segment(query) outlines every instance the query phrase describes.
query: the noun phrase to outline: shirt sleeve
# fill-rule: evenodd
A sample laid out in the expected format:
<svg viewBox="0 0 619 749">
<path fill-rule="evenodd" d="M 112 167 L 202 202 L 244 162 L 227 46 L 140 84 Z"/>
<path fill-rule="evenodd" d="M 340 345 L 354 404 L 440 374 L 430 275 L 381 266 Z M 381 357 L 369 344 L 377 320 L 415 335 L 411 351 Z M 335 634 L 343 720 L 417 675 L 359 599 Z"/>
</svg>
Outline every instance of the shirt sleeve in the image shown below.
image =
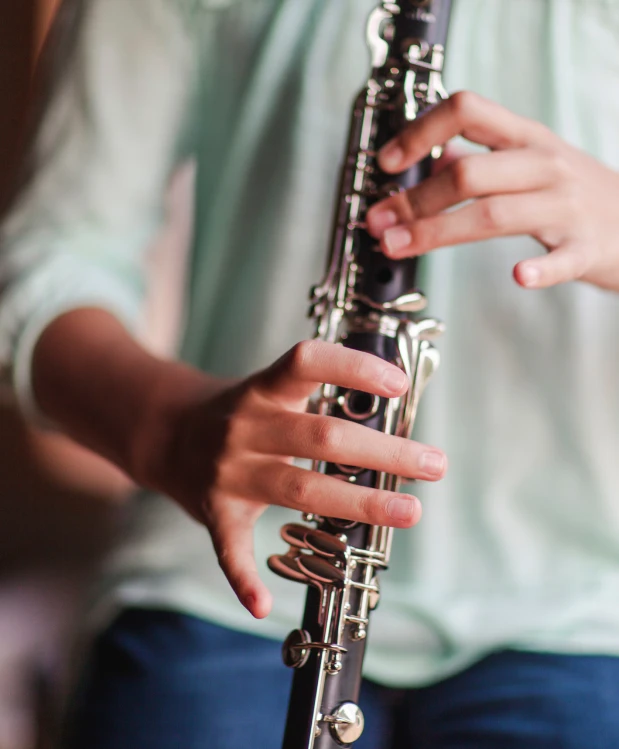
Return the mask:
<svg viewBox="0 0 619 749">
<path fill-rule="evenodd" d="M 160 224 L 165 186 L 175 162 L 190 102 L 195 58 L 186 20 L 175 5 L 166 0 L 68 0 L 59 23 L 71 21 L 71 33 L 60 34 L 52 56 L 53 77 L 28 157 L 30 175 L 20 188 L 0 228 L 0 383 L 11 388 L 25 414 L 38 418 L 31 387 L 31 360 L 36 341 L 46 326 L 57 316 L 77 307 L 96 306 L 112 312 L 132 331 L 139 327 L 145 291 L 145 261 L 149 241 Z"/>
</svg>

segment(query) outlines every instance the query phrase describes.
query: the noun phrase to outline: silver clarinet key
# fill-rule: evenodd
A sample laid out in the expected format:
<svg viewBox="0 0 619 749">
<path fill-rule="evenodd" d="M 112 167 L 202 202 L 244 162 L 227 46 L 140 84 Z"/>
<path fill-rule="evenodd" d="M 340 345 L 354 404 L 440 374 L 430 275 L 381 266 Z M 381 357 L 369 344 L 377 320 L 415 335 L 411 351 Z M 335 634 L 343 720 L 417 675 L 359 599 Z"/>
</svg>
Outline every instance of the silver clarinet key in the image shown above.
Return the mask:
<svg viewBox="0 0 619 749">
<path fill-rule="evenodd" d="M 440 359 L 432 343 L 443 333 L 444 325 L 433 318 L 422 316 L 428 300 L 416 286 L 418 259 L 391 260 L 381 253 L 379 244 L 367 231 L 367 210 L 376 202 L 410 189 L 431 174 L 433 162 L 442 152 L 438 143 L 428 158 L 400 175 L 387 175 L 380 170 L 377 157 L 380 148 L 423 111 L 447 96 L 441 83 L 451 0 L 383 0 L 368 20 L 367 37 L 372 56 L 372 74 L 353 104 L 352 121 L 324 279 L 311 290 L 310 311 L 319 339 L 379 356 L 402 369 L 410 382 L 406 394 L 392 399 L 327 384 L 321 388 L 314 402 L 319 415 L 346 419 L 391 436 L 408 437 L 413 429 L 420 398 Z M 371 635 L 370 616 L 380 601 L 379 573 L 388 568 L 393 536 L 391 528 L 308 514 L 303 519 L 314 527 L 286 524 L 280 534 L 289 547 L 288 554 L 270 557 L 268 566 L 282 577 L 309 585 L 302 628 L 293 631 L 284 644 L 284 662 L 295 669 L 283 749 L 333 749 L 354 744 L 363 732 L 364 718 L 358 704 L 365 644 Z M 402 477 L 354 466 L 315 461 L 312 469 L 367 490 L 398 491 Z"/>
</svg>

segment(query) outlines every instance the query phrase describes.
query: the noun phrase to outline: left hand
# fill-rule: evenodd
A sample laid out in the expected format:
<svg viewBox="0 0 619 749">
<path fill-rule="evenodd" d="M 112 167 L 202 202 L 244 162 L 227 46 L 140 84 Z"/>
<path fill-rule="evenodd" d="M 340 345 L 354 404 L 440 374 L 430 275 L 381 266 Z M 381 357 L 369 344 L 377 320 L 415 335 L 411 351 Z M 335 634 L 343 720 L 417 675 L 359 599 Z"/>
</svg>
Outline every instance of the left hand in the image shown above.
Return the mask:
<svg viewBox="0 0 619 749">
<path fill-rule="evenodd" d="M 490 152 L 459 157 L 412 189 L 377 203 L 367 213 L 368 232 L 380 240 L 382 252 L 394 259 L 420 255 L 440 247 L 511 235 L 531 235 L 549 251 L 547 255 L 521 261 L 514 267 L 514 278 L 522 287 L 543 288 L 578 279 L 619 292 L 619 175 L 590 156 L 566 143 L 542 124 L 517 115 L 499 105 L 470 92 L 459 92 L 413 122 L 400 134 L 382 148 L 379 154 L 379 166 L 387 173 L 400 173 L 428 155 L 435 145 L 443 144 L 458 135 L 489 148 Z M 445 211 L 465 201 L 471 201 L 453 211 Z"/>
</svg>

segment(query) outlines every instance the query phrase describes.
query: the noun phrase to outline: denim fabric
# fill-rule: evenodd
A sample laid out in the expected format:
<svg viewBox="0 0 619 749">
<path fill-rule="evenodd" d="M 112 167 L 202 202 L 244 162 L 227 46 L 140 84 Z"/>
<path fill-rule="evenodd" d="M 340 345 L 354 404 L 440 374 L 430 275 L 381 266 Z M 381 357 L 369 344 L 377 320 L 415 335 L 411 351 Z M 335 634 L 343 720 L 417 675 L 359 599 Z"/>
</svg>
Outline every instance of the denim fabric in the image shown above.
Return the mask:
<svg viewBox="0 0 619 749">
<path fill-rule="evenodd" d="M 70 749 L 280 749 L 291 677 L 280 661 L 280 643 L 229 630 L 200 619 L 173 612 L 149 610 L 126 610 L 97 641 L 72 709 L 64 746 Z M 365 680 L 361 702 L 366 718 L 366 730 L 354 749 L 616 749 L 619 745 L 619 658 L 602 656 L 577 656 L 504 651 L 489 656 L 457 676 L 426 688 L 395 690 Z"/>
</svg>

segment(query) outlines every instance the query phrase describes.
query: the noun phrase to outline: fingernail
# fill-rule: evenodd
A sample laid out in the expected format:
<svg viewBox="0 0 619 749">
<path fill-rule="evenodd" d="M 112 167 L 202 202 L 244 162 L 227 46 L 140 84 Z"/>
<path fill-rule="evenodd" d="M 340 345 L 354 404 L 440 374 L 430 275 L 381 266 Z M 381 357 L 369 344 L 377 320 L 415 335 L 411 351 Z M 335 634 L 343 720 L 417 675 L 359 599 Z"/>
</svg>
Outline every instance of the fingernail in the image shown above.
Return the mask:
<svg viewBox="0 0 619 749">
<path fill-rule="evenodd" d="M 445 458 L 443 454 L 435 452 L 427 452 L 422 455 L 420 459 L 420 468 L 427 473 L 435 475 L 439 475 L 444 471 L 445 465 Z"/>
<path fill-rule="evenodd" d="M 408 246 L 412 243 L 412 236 L 410 231 L 401 226 L 397 226 L 386 230 L 383 236 L 383 241 L 389 254 L 396 254 L 400 251 Z"/>
<path fill-rule="evenodd" d="M 397 170 L 404 158 L 404 152 L 397 142 L 390 142 L 381 149 L 379 155 L 380 166 L 388 170 Z"/>
<path fill-rule="evenodd" d="M 406 376 L 402 371 L 390 368 L 386 370 L 383 376 L 383 384 L 387 389 L 398 393 L 407 384 L 408 380 Z"/>
<path fill-rule="evenodd" d="M 398 497 L 391 500 L 388 505 L 387 510 L 390 517 L 398 521 L 411 521 L 415 512 L 415 506 L 416 500 L 412 497 Z"/>
<path fill-rule="evenodd" d="M 246 596 L 245 601 L 245 607 L 250 610 L 255 606 L 256 602 L 256 597 L 252 594 Z"/>
<path fill-rule="evenodd" d="M 372 210 L 371 208 L 367 215 L 368 228 L 371 234 L 378 236 L 382 235 L 384 231 L 391 227 L 395 226 L 398 222 L 398 216 L 393 210 Z"/>
<path fill-rule="evenodd" d="M 540 277 L 540 272 L 536 267 L 532 266 L 524 266 L 520 272 L 521 281 L 525 287 L 533 287 L 537 285 L 539 281 Z"/>
</svg>

